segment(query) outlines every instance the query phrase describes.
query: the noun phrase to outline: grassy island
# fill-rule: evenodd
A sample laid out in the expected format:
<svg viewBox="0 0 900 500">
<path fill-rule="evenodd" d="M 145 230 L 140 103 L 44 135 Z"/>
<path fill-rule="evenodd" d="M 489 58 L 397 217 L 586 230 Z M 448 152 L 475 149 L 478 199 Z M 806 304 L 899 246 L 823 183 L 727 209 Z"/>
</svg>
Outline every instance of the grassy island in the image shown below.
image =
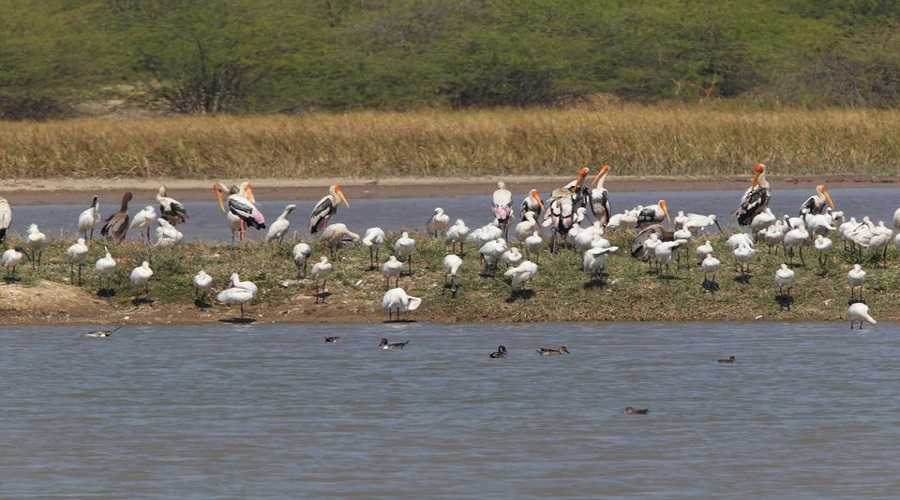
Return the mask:
<svg viewBox="0 0 900 500">
<path fill-rule="evenodd" d="M 853 259 L 839 249 L 821 270 L 811 249 L 806 252 L 806 267 L 795 265 L 797 280 L 791 304 L 775 298 L 774 269 L 785 260 L 761 245 L 748 280 L 740 280 L 723 237 L 710 238 L 723 265 L 718 276 L 718 291 L 704 289 L 692 243 L 690 268 L 672 269 L 671 275 L 649 274 L 647 264 L 627 256 L 628 234 L 614 235 L 610 240 L 623 248 L 608 260 L 608 275 L 602 283 L 593 283 L 581 269 L 581 254 L 567 248 L 552 256 L 546 250 L 539 255 L 539 273 L 527 286 L 527 291 L 514 297 L 500 270 L 495 278 L 480 276 L 479 255 L 472 244 L 466 246 L 459 291 L 455 298 L 445 287 L 440 263 L 447 251 L 443 243 L 418 234 L 413 276 L 403 275 L 399 283 L 409 294 L 423 298 L 423 307 L 409 319 L 440 322 L 534 322 L 612 320 L 658 321 L 839 320 L 845 318 L 849 292 L 845 279 Z M 379 322 L 385 319 L 379 303 L 385 287 L 380 268 L 370 272 L 367 247 L 351 247 L 341 250 L 329 283 L 326 304 L 316 304 L 312 280 L 297 280 L 297 270 L 290 256 L 290 246 L 247 241 L 237 246 L 194 242 L 167 249 L 152 248 L 153 277 L 148 301 L 131 285 L 127 275 L 148 256 L 148 248 L 136 240 L 109 249 L 119 264 L 107 290 L 101 291 L 92 265 L 103 253 L 102 241 L 93 243 L 81 286 L 71 282 L 63 256 L 69 242 L 55 241 L 44 251 L 42 269 L 33 272 L 27 263 L 19 267 L 16 280 L 0 281 L 0 312 L 5 323 L 190 323 L 228 320 L 238 314 L 237 308 L 230 308 L 196 299 L 190 279 L 202 268 L 213 277 L 216 290 L 224 289 L 231 271 L 259 285 L 259 295 L 247 308 L 248 316 L 259 322 Z M 877 320 L 900 320 L 900 271 L 895 250 L 890 249 L 886 265 L 866 259 L 863 263 L 868 272 L 865 298 Z M 387 245 L 381 251 L 381 263 L 391 254 Z M 311 264 L 322 254 L 315 244 Z M 389 234 L 388 245 L 399 236 Z"/>
</svg>

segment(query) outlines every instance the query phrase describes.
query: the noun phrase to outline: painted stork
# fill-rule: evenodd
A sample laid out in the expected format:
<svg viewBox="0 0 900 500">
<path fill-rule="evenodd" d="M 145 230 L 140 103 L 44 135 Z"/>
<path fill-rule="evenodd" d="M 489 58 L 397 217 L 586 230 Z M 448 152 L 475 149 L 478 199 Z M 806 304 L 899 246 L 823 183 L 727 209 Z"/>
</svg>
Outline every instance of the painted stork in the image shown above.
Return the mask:
<svg viewBox="0 0 900 500">
<path fill-rule="evenodd" d="M 350 204 L 340 185 L 334 184 L 329 187 L 329 193 L 317 202 L 312 211 L 309 221 L 309 230 L 311 234 L 315 234 L 323 229 L 327 226 L 331 218 L 337 211 L 339 205 L 342 204 L 349 208 Z"/>
<path fill-rule="evenodd" d="M 160 186 L 156 196 L 156 199 L 159 204 L 160 214 L 161 218 L 165 220 L 169 223 L 174 226 L 185 223 L 189 219 L 187 211 L 182 203 L 172 198 L 167 196 L 167 190 L 165 186 Z"/>
<path fill-rule="evenodd" d="M 758 163 L 753 168 L 753 175 L 750 188 L 745 192 L 740 201 L 739 207 L 734 214 L 740 226 L 748 226 L 756 216 L 765 211 L 768 206 L 771 196 L 769 183 L 766 178 L 767 167 L 763 163 Z"/>
</svg>

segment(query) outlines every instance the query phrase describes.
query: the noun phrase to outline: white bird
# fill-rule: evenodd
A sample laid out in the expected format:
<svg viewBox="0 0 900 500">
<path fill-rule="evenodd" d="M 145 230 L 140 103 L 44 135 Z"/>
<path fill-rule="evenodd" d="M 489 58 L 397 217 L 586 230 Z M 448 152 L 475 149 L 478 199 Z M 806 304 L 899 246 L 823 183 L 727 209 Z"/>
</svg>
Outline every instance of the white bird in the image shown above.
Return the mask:
<svg viewBox="0 0 900 500">
<path fill-rule="evenodd" d="M 312 249 L 310 245 L 303 242 L 299 242 L 292 248 L 292 255 L 298 274 L 298 278 L 305 278 L 306 276 L 307 263 L 309 258 L 312 254 Z"/>
<path fill-rule="evenodd" d="M 498 222 L 496 220 L 473 231 L 468 234 L 467 239 L 471 241 L 479 248 L 488 242 L 503 237 L 503 231 L 500 227 Z"/>
<path fill-rule="evenodd" d="M 900 251 L 900 232 L 899 232 L 895 235 L 894 240 L 894 245 L 897 250 Z"/>
<path fill-rule="evenodd" d="M 711 255 L 714 251 L 713 247 L 709 240 L 706 240 L 704 244 L 700 245 L 696 248 L 696 254 L 702 266 L 703 260 L 709 255 Z"/>
<path fill-rule="evenodd" d="M 745 233 L 739 232 L 732 235 L 726 240 L 726 244 L 732 251 L 739 247 L 741 244 L 745 244 L 751 248 L 755 245 L 752 237 Z"/>
<path fill-rule="evenodd" d="M 482 265 L 482 275 L 487 276 L 493 276 L 496 270 L 496 265 L 502 255 L 508 248 L 505 240 L 502 237 L 486 243 L 479 248 L 479 253 L 481 257 Z"/>
<path fill-rule="evenodd" d="M 673 258 L 673 252 L 680 247 L 687 244 L 689 240 L 679 239 L 678 240 L 661 242 L 654 247 L 654 256 L 658 266 L 665 265 L 666 271 L 668 273 L 670 268 L 669 267 Z"/>
<path fill-rule="evenodd" d="M 408 295 L 404 289 L 398 287 L 386 291 L 382 299 L 382 306 L 384 310 L 389 316 L 388 321 L 390 321 L 395 313 L 399 322 L 401 313 L 417 310 L 421 305 L 423 299 Z"/>
<path fill-rule="evenodd" d="M 779 246 L 783 246 L 786 229 L 786 224 L 780 219 L 767 227 L 764 234 L 765 241 L 769 249 L 770 255 L 773 247 L 777 256 Z"/>
<path fill-rule="evenodd" d="M 342 223 L 336 223 L 326 226 L 321 232 L 319 240 L 322 245 L 329 249 L 332 258 L 336 258 L 338 251 L 346 245 L 351 245 L 356 243 L 360 240 L 360 236 L 356 233 L 350 231 L 346 225 Z"/>
<path fill-rule="evenodd" d="M 453 225 L 448 229 L 446 237 L 446 242 L 451 244 L 451 251 L 455 251 L 457 242 L 459 245 L 459 254 L 463 253 L 463 244 L 469 234 L 469 229 L 462 219 L 457 219 Z"/>
<path fill-rule="evenodd" d="M 833 245 L 831 239 L 820 234 L 818 234 L 814 242 L 814 246 L 817 252 L 820 266 L 824 270 Z"/>
<path fill-rule="evenodd" d="M 714 226 L 718 229 L 719 233 L 723 232 L 715 214 L 704 215 L 693 213 L 687 213 L 687 219 L 683 226 L 684 227 L 695 232 L 695 230 L 704 231 L 709 227 Z"/>
<path fill-rule="evenodd" d="M 146 229 L 146 241 L 148 245 L 150 242 L 150 229 L 152 225 L 158 218 L 154 206 L 148 205 L 136 214 L 135 215 L 130 224 L 129 229 Z"/>
<path fill-rule="evenodd" d="M 442 261 L 442 267 L 445 274 L 445 288 L 450 287 L 454 296 L 456 295 L 459 285 L 459 271 L 463 262 L 463 260 L 458 256 L 454 254 L 447 254 Z"/>
<path fill-rule="evenodd" d="M 624 212 L 615 214 L 611 217 L 609 222 L 606 227 L 610 230 L 619 228 L 628 229 L 632 229 L 636 227 L 637 223 L 637 216 L 643 208 L 643 206 L 638 206 L 633 209 L 624 211 Z"/>
<path fill-rule="evenodd" d="M 80 213 L 78 220 L 78 229 L 84 239 L 88 240 L 92 240 L 93 236 L 93 232 L 98 223 L 102 220 L 99 208 L 99 196 L 94 195 L 91 206 Z M 88 232 L 90 232 L 90 237 L 88 237 Z"/>
<path fill-rule="evenodd" d="M 787 288 L 787 296 L 791 296 L 791 292 L 794 282 L 795 276 L 795 272 L 789 268 L 787 264 L 783 263 L 779 267 L 775 272 L 775 283 L 778 287 L 780 296 L 785 296 L 784 289 Z"/>
<path fill-rule="evenodd" d="M 0 243 L 5 242 L 6 234 L 12 222 L 12 213 L 11 208 L 6 198 L 0 197 Z"/>
<path fill-rule="evenodd" d="M 607 255 L 617 251 L 619 247 L 611 246 L 601 246 L 597 245 L 584 251 L 582 261 L 582 270 L 589 275 L 592 281 L 599 282 L 602 278 L 607 266 Z"/>
<path fill-rule="evenodd" d="M 395 279 L 395 286 L 399 288 L 399 279 L 402 273 L 403 263 L 397 259 L 395 255 L 391 255 L 387 261 L 383 264 L 382 269 L 383 276 L 385 277 L 385 288 L 386 290 L 390 288 L 390 283 L 391 279 Z"/>
<path fill-rule="evenodd" d="M 853 268 L 847 273 L 848 283 L 851 290 L 851 301 L 855 300 L 862 301 L 864 284 L 865 285 L 866 273 L 860 264 L 854 264 Z"/>
<path fill-rule="evenodd" d="M 156 221 L 160 225 L 155 229 L 157 240 L 156 246 L 161 247 L 171 247 L 176 245 L 182 241 L 184 235 L 169 222 L 165 219 L 161 218 Z"/>
<path fill-rule="evenodd" d="M 881 258 L 883 265 L 886 261 L 887 249 L 893 238 L 893 230 L 887 227 L 886 226 L 883 221 L 879 221 L 878 225 L 874 226 L 872 230 L 873 234 L 869 242 L 869 249 L 875 253 L 880 249 L 882 249 L 882 256 Z"/>
<path fill-rule="evenodd" d="M 322 256 L 319 262 L 314 264 L 311 270 L 311 276 L 316 284 L 316 303 L 325 302 L 325 298 L 327 280 L 333 269 L 333 265 L 329 262 L 328 257 Z"/>
<path fill-rule="evenodd" d="M 196 297 L 199 294 L 205 295 L 212 285 L 213 281 L 212 277 L 203 270 L 200 270 L 192 279 L 192 281 Z"/>
<path fill-rule="evenodd" d="M 716 275 L 720 267 L 720 261 L 711 254 L 711 253 L 706 255 L 701 263 L 701 268 L 704 273 L 704 283 L 716 283 Z M 712 275 L 712 279 L 710 281 L 709 276 Z"/>
<path fill-rule="evenodd" d="M 594 241 L 603 238 L 604 230 L 600 221 L 595 221 L 591 227 L 581 230 L 575 237 L 573 243 L 577 250 L 582 251 L 589 249 Z"/>
<path fill-rule="evenodd" d="M 376 263 L 378 262 L 380 254 L 380 249 L 385 240 L 385 233 L 380 227 L 371 227 L 366 230 L 362 239 L 362 244 L 369 248 L 370 262 L 370 270 L 376 269 Z"/>
<path fill-rule="evenodd" d="M 401 233 L 401 237 L 396 240 L 394 244 L 394 253 L 402 259 L 405 257 L 407 261 L 409 274 L 413 275 L 412 262 L 416 247 L 416 243 L 414 239 L 410 238 L 408 232 L 405 231 Z"/>
<path fill-rule="evenodd" d="M 898 230 L 900 230 L 900 208 L 899 208 L 894 212 L 893 216 L 893 220 L 894 228 Z"/>
<path fill-rule="evenodd" d="M 41 232 L 36 224 L 32 224 L 27 228 L 26 246 L 29 250 L 32 263 L 32 267 L 34 270 L 36 264 L 38 270 L 40 267 L 41 259 L 44 248 L 46 248 L 49 243 L 45 234 Z"/>
<path fill-rule="evenodd" d="M 638 254 L 634 256 L 643 261 L 648 262 L 648 266 L 651 273 L 656 270 L 655 251 L 656 246 L 660 244 L 659 234 L 653 231 L 642 244 Z"/>
<path fill-rule="evenodd" d="M 750 273 L 750 264 L 757 251 L 743 241 L 738 247 L 734 249 L 733 254 L 739 267 L 739 272 L 744 276 Z"/>
<path fill-rule="evenodd" d="M 149 295 L 149 282 L 154 273 L 150 266 L 148 261 L 143 261 L 141 266 L 136 267 L 131 271 L 130 280 L 135 288 L 143 288 L 146 295 Z"/>
<path fill-rule="evenodd" d="M 854 324 L 859 323 L 859 329 L 862 330 L 864 321 L 873 324 L 877 324 L 877 322 L 869 313 L 869 308 L 865 303 L 859 302 L 855 302 L 848 307 L 848 318 L 850 321 L 851 330 L 854 329 Z"/>
<path fill-rule="evenodd" d="M 290 227 L 290 221 L 288 218 L 291 213 L 295 210 L 296 205 L 290 204 L 285 207 L 283 211 L 269 227 L 266 237 L 266 241 L 270 242 L 277 239 L 282 242 Z"/>
<path fill-rule="evenodd" d="M 536 230 L 538 229 L 538 225 L 532 212 L 526 212 L 524 215 L 524 220 L 516 224 L 515 229 L 516 237 L 518 241 L 522 242 Z"/>
<path fill-rule="evenodd" d="M 497 187 L 492 196 L 492 212 L 504 234 L 505 238 L 509 222 L 513 215 L 512 193 L 506 189 L 505 183 L 501 181 L 497 183 Z"/>
<path fill-rule="evenodd" d="M 10 248 L 5 251 L 0 258 L 0 263 L 7 271 L 7 276 L 15 276 L 16 267 L 20 264 L 25 257 L 24 253 L 14 248 Z"/>
<path fill-rule="evenodd" d="M 801 264 L 805 265 L 802 251 L 803 247 L 809 245 L 809 233 L 806 229 L 803 224 L 794 227 L 785 233 L 783 244 L 790 263 L 793 263 L 794 249 L 798 247 Z"/>
<path fill-rule="evenodd" d="M 538 271 L 538 266 L 533 262 L 526 260 L 517 266 L 509 269 L 503 275 L 511 279 L 511 286 L 514 293 L 522 289 L 523 285 L 535 276 Z"/>
<path fill-rule="evenodd" d="M 426 225 L 426 227 L 428 234 L 436 238 L 443 234 L 449 228 L 449 216 L 445 213 L 443 208 L 438 207 L 434 209 L 433 213 Z"/>
<path fill-rule="evenodd" d="M 89 250 L 84 238 L 78 238 L 77 242 L 72 245 L 66 250 L 65 257 L 70 266 L 70 281 L 74 281 L 74 266 L 78 265 L 78 285 L 80 286 L 82 281 L 81 277 L 82 273 L 83 265 L 87 257 Z"/>
<path fill-rule="evenodd" d="M 217 294 L 216 299 L 217 301 L 226 305 L 240 305 L 241 317 L 239 318 L 244 319 L 244 305 L 252 301 L 253 299 L 253 294 L 245 288 L 237 287 L 232 287 L 222 291 Z"/>
<path fill-rule="evenodd" d="M 508 267 L 514 267 L 518 265 L 523 260 L 523 256 L 520 250 L 516 247 L 511 247 L 501 255 L 501 261 Z"/>
<path fill-rule="evenodd" d="M 770 210 L 767 206 L 764 211 L 753 217 L 750 223 L 751 232 L 755 235 L 771 226 L 777 219 L 771 209 Z"/>
<path fill-rule="evenodd" d="M 240 277 L 238 273 L 235 272 L 230 275 L 230 283 L 231 287 L 242 288 L 248 290 L 251 294 L 254 299 L 258 292 L 258 287 L 254 282 L 250 281 L 241 281 Z"/>
<path fill-rule="evenodd" d="M 525 239 L 525 247 L 528 258 L 538 262 L 539 258 L 539 255 L 544 243 L 542 238 L 536 229 L 532 234 Z"/>
<path fill-rule="evenodd" d="M 95 270 L 98 275 L 98 280 L 101 284 L 104 277 L 109 284 L 109 278 L 115 271 L 117 264 L 106 247 L 104 247 L 105 251 L 105 256 L 99 259 L 95 263 Z"/>
<path fill-rule="evenodd" d="M 836 228 L 831 225 L 833 219 L 829 213 L 824 213 L 822 214 L 808 214 L 804 215 L 804 222 L 809 233 L 813 235 L 818 234 L 826 235 L 835 230 Z"/>
<path fill-rule="evenodd" d="M 691 231 L 690 221 L 688 221 L 684 227 L 675 231 L 672 236 L 674 241 L 681 240 L 688 242 L 693 239 L 694 235 Z M 675 258 L 677 266 L 681 266 L 682 255 L 685 261 L 689 261 L 689 256 L 687 252 L 689 248 L 687 244 L 680 245 L 673 248 L 673 254 Z M 685 267 L 690 267 L 687 263 Z"/>
</svg>

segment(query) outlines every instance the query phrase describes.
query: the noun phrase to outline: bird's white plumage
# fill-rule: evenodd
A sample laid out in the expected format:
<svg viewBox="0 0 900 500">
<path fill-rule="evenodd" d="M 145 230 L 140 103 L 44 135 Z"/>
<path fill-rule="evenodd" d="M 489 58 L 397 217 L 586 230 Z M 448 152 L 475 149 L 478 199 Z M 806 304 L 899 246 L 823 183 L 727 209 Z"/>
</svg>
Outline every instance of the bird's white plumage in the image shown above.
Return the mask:
<svg viewBox="0 0 900 500">
<path fill-rule="evenodd" d="M 67 248 L 65 255 L 66 261 L 72 264 L 81 265 L 86 259 L 89 251 L 84 238 L 78 238 L 74 244 Z"/>
<path fill-rule="evenodd" d="M 288 218 L 297 206 L 293 204 L 288 204 L 281 214 L 271 224 L 268 228 L 268 230 L 265 241 L 282 240 L 287 233 L 290 227 L 290 221 Z"/>
<path fill-rule="evenodd" d="M 105 254 L 102 258 L 98 259 L 95 263 L 95 271 L 99 274 L 104 276 L 112 274 L 115 270 L 117 264 L 115 260 L 111 255 L 108 249 L 109 248 L 105 248 Z"/>
<path fill-rule="evenodd" d="M 381 245 L 384 243 L 385 237 L 385 233 L 381 228 L 377 227 L 371 227 L 366 230 L 362 239 L 363 245 L 369 247 Z"/>
<path fill-rule="evenodd" d="M 521 263 L 517 266 L 509 269 L 503 275 L 511 279 L 511 285 L 513 290 L 519 290 L 522 286 L 536 275 L 538 271 L 538 265 L 531 261 L 527 260 Z"/>
<path fill-rule="evenodd" d="M 193 277 L 192 282 L 197 289 L 204 290 L 208 289 L 212 286 L 213 278 L 203 270 L 201 270 Z"/>
<path fill-rule="evenodd" d="M 403 288 L 394 288 L 385 292 L 382 299 L 382 306 L 385 312 L 405 312 L 414 311 L 418 309 L 422 303 L 422 299 L 417 297 L 410 296 Z"/>
<path fill-rule="evenodd" d="M 184 236 L 183 233 L 174 226 L 164 219 L 160 218 L 157 221 L 159 225 L 156 229 L 157 242 L 156 245 L 160 247 L 171 247 L 176 245 L 181 242 Z"/>
<path fill-rule="evenodd" d="M 152 277 L 154 273 L 150 266 L 148 261 L 143 261 L 141 266 L 136 267 L 131 271 L 130 280 L 134 286 L 142 286 L 147 284 Z"/>
</svg>

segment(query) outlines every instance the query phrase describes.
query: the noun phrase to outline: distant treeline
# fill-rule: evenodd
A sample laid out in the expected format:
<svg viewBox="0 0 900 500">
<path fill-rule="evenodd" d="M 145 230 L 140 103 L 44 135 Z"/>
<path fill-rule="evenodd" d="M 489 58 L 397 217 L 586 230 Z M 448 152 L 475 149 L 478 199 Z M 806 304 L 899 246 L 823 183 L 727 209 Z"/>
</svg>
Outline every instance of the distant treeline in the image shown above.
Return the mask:
<svg viewBox="0 0 900 500">
<path fill-rule="evenodd" d="M 150 107 L 185 113 L 293 113 L 314 110 L 372 108 L 398 110 L 426 107 L 538 106 L 580 103 L 599 94 L 628 101 L 688 101 L 729 98 L 756 105 L 897 107 L 900 102 L 900 0 L 191 0 L 0 0 L 0 119 L 62 116 L 84 101 L 125 98 Z"/>
</svg>

